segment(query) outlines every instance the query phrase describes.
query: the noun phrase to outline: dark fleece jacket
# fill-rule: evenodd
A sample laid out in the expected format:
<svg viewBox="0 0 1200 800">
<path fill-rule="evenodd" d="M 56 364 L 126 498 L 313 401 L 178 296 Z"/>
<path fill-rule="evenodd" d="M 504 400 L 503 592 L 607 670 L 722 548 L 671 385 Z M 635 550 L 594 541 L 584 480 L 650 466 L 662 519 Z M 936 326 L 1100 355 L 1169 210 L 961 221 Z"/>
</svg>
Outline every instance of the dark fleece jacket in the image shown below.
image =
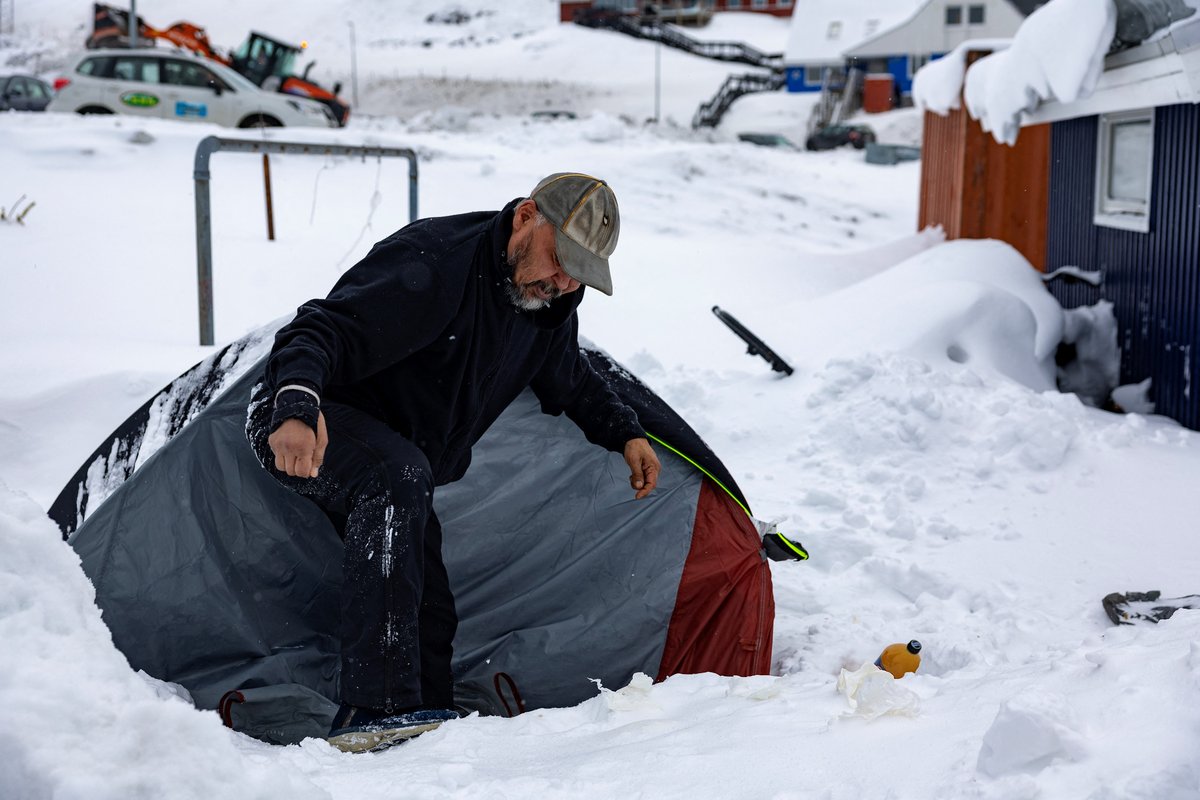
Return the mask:
<svg viewBox="0 0 1200 800">
<path fill-rule="evenodd" d="M 539 312 L 519 312 L 508 299 L 505 286 L 512 273 L 505 256 L 517 199 L 500 212 L 483 212 L 419 220 L 388 237 L 342 276 L 327 298 L 308 302 L 299 309 L 296 318 L 277 334 L 259 397 L 272 397 L 284 386 L 301 384 L 327 400 L 347 404 L 374 416 L 414 442 L 427 456 L 438 486 L 461 478 L 470 463 L 470 449 L 501 413 L 529 385 L 548 414 L 566 413 L 591 442 L 620 453 L 628 440 L 644 436 L 635 413 L 620 401 L 579 350 L 577 308 L 585 289 L 561 296 Z M 316 426 L 316 401 L 304 392 L 288 391 L 278 398 L 271 428 L 294 416 Z"/>
</svg>

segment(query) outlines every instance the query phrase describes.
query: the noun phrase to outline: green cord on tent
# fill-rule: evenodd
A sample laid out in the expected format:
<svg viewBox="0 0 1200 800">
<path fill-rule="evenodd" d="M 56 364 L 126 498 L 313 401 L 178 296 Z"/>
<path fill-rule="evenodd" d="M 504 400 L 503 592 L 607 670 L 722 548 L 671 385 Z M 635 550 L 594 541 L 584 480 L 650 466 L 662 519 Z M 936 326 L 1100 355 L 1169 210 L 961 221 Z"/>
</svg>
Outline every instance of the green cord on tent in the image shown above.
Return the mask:
<svg viewBox="0 0 1200 800">
<path fill-rule="evenodd" d="M 753 516 L 750 511 L 737 497 L 734 493 L 719 480 L 695 461 L 655 435 L 647 432 L 647 437 L 667 449 L 693 466 L 724 491 L 745 513 L 753 521 Z M 799 560 L 807 560 L 809 556 L 808 552 L 776 531 L 774 537 L 794 553 Z"/>
<path fill-rule="evenodd" d="M 753 516 L 748 508 L 723 484 L 714 476 L 695 461 L 658 437 L 648 432 L 647 437 L 666 448 L 693 466 L 705 475 L 730 496 L 747 515 L 753 519 Z"/>
</svg>

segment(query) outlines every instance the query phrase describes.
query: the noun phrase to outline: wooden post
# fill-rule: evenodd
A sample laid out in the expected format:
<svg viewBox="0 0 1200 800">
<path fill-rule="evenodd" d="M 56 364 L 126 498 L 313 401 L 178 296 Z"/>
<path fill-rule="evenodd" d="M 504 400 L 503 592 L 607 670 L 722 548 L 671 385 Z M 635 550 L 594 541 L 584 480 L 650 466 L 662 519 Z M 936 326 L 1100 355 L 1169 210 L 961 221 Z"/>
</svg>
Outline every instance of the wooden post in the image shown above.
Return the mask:
<svg viewBox="0 0 1200 800">
<path fill-rule="evenodd" d="M 1050 128 L 1048 124 L 1024 127 L 1015 146 L 999 145 L 990 134 L 984 132 L 979 122 L 970 118 L 964 104 L 944 117 L 925 111 L 922 144 L 919 230 L 934 224 L 942 225 L 947 238 L 998 239 L 1013 245 L 1036 269 L 1044 271 L 1046 263 L 1050 153 Z M 968 65 L 987 53 L 972 51 L 967 58 Z"/>
<path fill-rule="evenodd" d="M 268 153 L 263 153 L 263 167 L 268 240 L 275 241 L 273 217 L 273 210 L 269 158 Z"/>
</svg>

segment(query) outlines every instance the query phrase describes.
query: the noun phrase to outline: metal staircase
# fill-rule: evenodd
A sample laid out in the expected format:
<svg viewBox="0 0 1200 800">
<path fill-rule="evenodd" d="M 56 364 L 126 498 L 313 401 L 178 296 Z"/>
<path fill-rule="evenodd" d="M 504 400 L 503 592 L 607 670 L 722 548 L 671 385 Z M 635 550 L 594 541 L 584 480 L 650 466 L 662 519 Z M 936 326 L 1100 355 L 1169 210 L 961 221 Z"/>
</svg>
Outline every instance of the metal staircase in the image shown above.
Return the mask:
<svg viewBox="0 0 1200 800">
<path fill-rule="evenodd" d="M 699 107 L 692 120 L 692 128 L 715 127 L 735 100 L 749 93 L 778 90 L 785 85 L 786 80 L 783 72 L 774 72 L 766 75 L 754 73 L 728 76 L 714 97 Z"/>
<path fill-rule="evenodd" d="M 654 15 L 627 14 L 607 9 L 587 9 L 575 16 L 575 23 L 591 28 L 612 30 L 638 38 L 658 42 L 698 56 L 721 61 L 746 64 L 770 70 L 768 74 L 751 73 L 729 76 L 712 99 L 700 106 L 693 118 L 692 128 L 715 127 L 735 100 L 748 93 L 777 90 L 785 85 L 782 53 L 766 53 L 742 42 L 697 40 L 665 24 Z"/>
<path fill-rule="evenodd" d="M 654 41 L 703 57 L 721 61 L 742 63 L 774 70 L 783 69 L 783 53 L 766 53 L 742 42 L 698 40 L 681 32 L 659 20 L 655 15 L 642 15 L 626 14 L 604 9 L 586 9 L 574 19 L 577 24 L 592 28 L 612 30 L 638 38 Z"/>
<path fill-rule="evenodd" d="M 861 89 L 865 72 L 859 69 L 850 69 L 843 80 L 836 80 L 831 70 L 826 69 L 823 76 L 821 92 L 818 101 L 814 106 L 807 125 L 808 135 L 827 125 L 841 123 L 858 110 L 861 104 Z"/>
</svg>

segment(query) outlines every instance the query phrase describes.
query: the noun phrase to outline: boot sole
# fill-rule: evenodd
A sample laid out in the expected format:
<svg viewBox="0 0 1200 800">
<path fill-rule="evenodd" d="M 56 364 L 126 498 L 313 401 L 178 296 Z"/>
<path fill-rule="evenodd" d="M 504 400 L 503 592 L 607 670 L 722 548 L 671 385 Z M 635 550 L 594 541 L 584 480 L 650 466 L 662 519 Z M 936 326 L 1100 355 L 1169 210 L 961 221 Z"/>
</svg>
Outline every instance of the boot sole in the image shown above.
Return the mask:
<svg viewBox="0 0 1200 800">
<path fill-rule="evenodd" d="M 350 732 L 327 738 L 327 742 L 340 751 L 353 753 L 366 752 L 378 752 L 403 743 L 421 734 L 435 729 L 441 725 L 442 721 L 437 721 L 403 728 L 375 731 L 362 731 Z"/>
</svg>

